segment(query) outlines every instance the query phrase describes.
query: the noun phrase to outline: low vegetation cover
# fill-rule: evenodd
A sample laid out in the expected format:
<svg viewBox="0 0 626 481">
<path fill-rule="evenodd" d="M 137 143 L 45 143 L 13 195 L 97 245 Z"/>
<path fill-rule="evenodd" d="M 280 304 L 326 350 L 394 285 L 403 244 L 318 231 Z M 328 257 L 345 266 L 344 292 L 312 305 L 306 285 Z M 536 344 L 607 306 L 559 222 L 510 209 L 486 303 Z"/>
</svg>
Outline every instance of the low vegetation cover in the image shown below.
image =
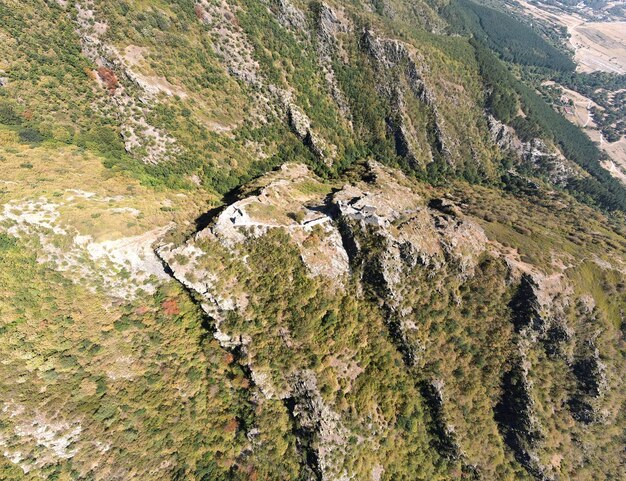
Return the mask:
<svg viewBox="0 0 626 481">
<path fill-rule="evenodd" d="M 580 73 L 564 75 L 558 78 L 560 84 L 582 94 L 592 100 L 598 106 L 592 106 L 590 110 L 594 123 L 598 126 L 607 142 L 614 142 L 620 140 L 626 133 L 624 119 L 626 115 L 626 97 L 623 89 L 626 84 L 626 75 L 602 72 L 594 72 L 589 74 Z"/>
<path fill-rule="evenodd" d="M 610 480 L 623 478 L 624 382 L 625 236 L 626 189 L 602 167 L 603 153 L 581 130 L 563 118 L 535 88 L 548 78 L 587 94 L 601 106 L 624 99 L 607 95 L 623 80 L 617 76 L 576 74 L 570 56 L 536 30 L 491 5 L 468 1 L 148 0 L 0 0 L 0 405 L 0 480 L 166 481 L 265 480 Z M 597 121 L 617 136 L 624 126 L 608 112 Z"/>
</svg>

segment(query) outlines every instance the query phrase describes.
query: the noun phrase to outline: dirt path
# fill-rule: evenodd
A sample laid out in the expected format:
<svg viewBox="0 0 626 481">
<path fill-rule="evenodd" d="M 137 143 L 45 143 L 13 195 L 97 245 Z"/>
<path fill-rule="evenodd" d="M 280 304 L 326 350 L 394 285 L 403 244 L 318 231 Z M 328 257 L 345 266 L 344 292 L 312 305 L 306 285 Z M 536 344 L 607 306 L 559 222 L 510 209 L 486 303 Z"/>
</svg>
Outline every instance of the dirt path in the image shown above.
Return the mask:
<svg viewBox="0 0 626 481">
<path fill-rule="evenodd" d="M 591 100 L 589 100 L 587 106 L 587 119 L 583 125 L 583 128 L 587 127 L 592 118 L 591 112 L 590 111 L 592 103 Z"/>
</svg>

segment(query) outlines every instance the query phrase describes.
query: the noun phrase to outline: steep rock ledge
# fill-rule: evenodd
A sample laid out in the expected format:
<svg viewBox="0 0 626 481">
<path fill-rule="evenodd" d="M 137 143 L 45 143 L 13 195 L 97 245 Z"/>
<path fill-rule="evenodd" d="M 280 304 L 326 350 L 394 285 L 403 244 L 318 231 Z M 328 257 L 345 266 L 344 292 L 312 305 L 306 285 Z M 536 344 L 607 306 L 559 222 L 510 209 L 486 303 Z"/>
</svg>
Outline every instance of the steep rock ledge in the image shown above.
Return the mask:
<svg viewBox="0 0 626 481">
<path fill-rule="evenodd" d="M 296 436 L 299 449 L 303 458 L 302 462 L 305 479 L 316 480 L 340 479 L 344 477 L 342 474 L 330 475 L 334 468 L 331 459 L 332 454 L 337 445 L 342 445 L 346 440 L 346 433 L 341 427 L 338 415 L 331 410 L 324 402 L 319 393 L 314 375 L 309 372 L 301 371 L 292 379 L 292 391 L 289 397 L 282 399 L 289 412 L 293 423 L 293 431 Z"/>
<path fill-rule="evenodd" d="M 310 480 L 344 480 L 341 461 L 347 453 L 346 438 L 366 442 L 367 436 L 344 427 L 346 414 L 318 389 L 320 373 L 297 361 L 277 371 L 255 358 L 255 344 L 262 341 L 266 329 L 274 329 L 279 347 L 296 355 L 300 346 L 287 325 L 281 324 L 282 311 L 264 327 L 263 333 L 255 332 L 254 289 L 254 279 L 259 277 L 250 261 L 255 243 L 280 233 L 281 248 L 293 252 L 308 278 L 318 280 L 323 289 L 346 294 L 372 307 L 380 317 L 389 341 L 401 356 L 406 370 L 411 372 L 432 421 L 427 433 L 436 452 L 472 479 L 479 479 L 485 466 L 475 462 L 464 432 L 456 433 L 460 418 L 453 405 L 447 403 L 442 386 L 451 379 L 421 376 L 416 367 L 431 355 L 428 333 L 421 331 L 419 305 L 411 301 L 413 282 L 434 282 L 425 289 L 446 289 L 450 283 L 447 303 L 462 303 L 455 288 L 473 280 L 482 270 L 485 257 L 498 259 L 503 290 L 510 286 L 509 304 L 513 353 L 494 380 L 501 376 L 501 393 L 493 395 L 493 429 L 529 474 L 539 480 L 556 479 L 557 468 L 546 461 L 551 394 L 539 395 L 534 386 L 537 364 L 564 369 L 559 389 L 571 389 L 552 411 L 571 413 L 581 426 L 597 419 L 604 386 L 603 364 L 592 344 L 575 343 L 573 337 L 580 335 L 569 325 L 574 292 L 563 267 L 548 274 L 522 261 L 512 250 L 490 240 L 478 223 L 464 213 L 464 204 L 446 197 L 432 197 L 399 172 L 371 161 L 360 167 L 357 179 L 340 187 L 321 182 L 303 165 L 287 164 L 255 181 L 182 245 L 164 245 L 157 250 L 175 277 L 199 298 L 203 309 L 216 322 L 214 335 L 226 349 L 238 349 L 253 382 L 265 399 L 280 400 L 290 416 L 303 471 Z"/>
<path fill-rule="evenodd" d="M 509 371 L 504 374 L 502 382 L 502 396 L 494 411 L 496 420 L 499 425 L 505 443 L 510 447 L 519 463 L 531 474 L 537 479 L 542 480 L 553 479 L 545 475 L 546 468 L 541 465 L 535 452 L 543 436 L 534 413 L 534 401 L 532 395 L 532 384 L 528 378 L 528 366 L 521 358 Z"/>
<path fill-rule="evenodd" d="M 411 164 L 418 164 L 418 144 L 415 130 L 412 125 L 411 118 L 406 111 L 404 97 L 405 93 L 400 87 L 400 79 L 404 79 L 408 85 L 410 94 L 425 105 L 429 112 L 432 120 L 428 130 L 433 133 L 434 137 L 426 163 L 431 163 L 436 156 L 443 157 L 446 161 L 451 162 L 451 141 L 445 133 L 444 121 L 439 113 L 432 93 L 424 81 L 422 73 L 426 66 L 424 62 L 420 62 L 418 54 L 410 51 L 408 47 L 400 41 L 378 37 L 370 30 L 364 30 L 360 43 L 363 49 L 370 57 L 384 80 L 377 87 L 380 95 L 386 98 L 397 114 L 386 119 L 387 126 L 390 133 L 394 138 L 398 155 L 407 159 Z"/>
<path fill-rule="evenodd" d="M 569 180 L 581 177 L 580 169 L 565 157 L 557 148 L 548 146 L 541 138 L 534 138 L 523 142 L 513 128 L 499 121 L 488 113 L 487 120 L 491 140 L 504 151 L 514 154 L 522 164 L 538 174 L 547 177 L 552 184 L 562 187 L 566 185 Z"/>
</svg>

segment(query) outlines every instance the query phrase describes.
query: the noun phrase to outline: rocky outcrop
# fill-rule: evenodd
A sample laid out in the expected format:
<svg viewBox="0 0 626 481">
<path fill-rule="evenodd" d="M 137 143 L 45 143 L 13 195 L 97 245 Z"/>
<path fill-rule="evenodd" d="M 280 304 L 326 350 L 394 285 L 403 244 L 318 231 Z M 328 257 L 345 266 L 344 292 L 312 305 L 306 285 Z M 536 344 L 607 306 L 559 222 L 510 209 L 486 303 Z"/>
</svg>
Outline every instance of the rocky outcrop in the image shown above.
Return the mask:
<svg viewBox="0 0 626 481">
<path fill-rule="evenodd" d="M 530 328 L 537 331 L 545 330 L 546 321 L 542 316 L 540 312 L 541 307 L 539 304 L 537 293 L 538 287 L 537 283 L 530 274 L 524 274 L 521 278 L 520 284 L 516 292 L 511 301 L 510 306 L 512 313 L 512 321 L 517 331 L 519 332 L 526 328 Z"/>
<path fill-rule="evenodd" d="M 562 186 L 566 184 L 568 180 L 574 177 L 578 177 L 576 171 L 569 161 L 557 150 L 550 150 L 543 140 L 536 138 L 524 143 L 521 155 L 522 159 L 534 170 L 545 175 L 546 173 L 551 183 L 555 185 Z"/>
<path fill-rule="evenodd" d="M 487 119 L 490 133 L 491 140 L 503 150 L 507 150 L 517 152 L 521 152 L 523 148 L 522 142 L 517 136 L 513 128 L 501 122 L 491 115 L 487 115 Z"/>
<path fill-rule="evenodd" d="M 563 187 L 569 179 L 579 177 L 579 173 L 573 164 L 565 158 L 558 149 L 549 147 L 543 140 L 536 138 L 526 141 L 521 140 L 513 128 L 495 119 L 492 115 L 487 115 L 487 121 L 492 141 L 503 150 L 515 154 L 524 165 L 539 175 L 547 177 L 552 184 Z"/>
<path fill-rule="evenodd" d="M 535 452 L 542 437 L 538 422 L 534 413 L 534 400 L 532 396 L 532 384 L 528 378 L 528 365 L 521 359 L 502 377 L 502 396 L 494 411 L 496 420 L 505 443 L 510 447 L 519 463 L 523 466 L 537 479 L 543 480 L 548 479 L 544 473 L 545 469 L 540 463 Z"/>
<path fill-rule="evenodd" d="M 390 336 L 408 367 L 414 365 L 424 348 L 409 334 L 416 329 L 411 319 L 412 308 L 405 306 L 401 287 L 414 268 L 420 266 L 435 271 L 447 264 L 447 269 L 462 278 L 472 276 L 478 259 L 487 246 L 487 238 L 479 226 L 463 216 L 450 200 L 430 202 L 435 208 L 428 207 L 425 200 L 415 193 L 405 184 L 406 180 L 402 175 L 395 176 L 377 163 L 369 162 L 366 177 L 368 181 L 346 186 L 334 194 L 331 199 L 344 241 L 346 252 L 350 253 L 352 269 L 360 278 L 367 291 L 380 301 Z M 444 204 L 453 215 L 442 211 Z"/>
<path fill-rule="evenodd" d="M 335 150 L 320 137 L 312 128 L 311 121 L 303 111 L 293 103 L 287 103 L 287 115 L 289 124 L 293 131 L 303 143 L 316 157 L 331 165 L 336 154 Z"/>
<path fill-rule="evenodd" d="M 437 444 L 436 449 L 446 457 L 450 459 L 458 459 L 462 456 L 457 442 L 455 433 L 453 428 L 446 423 L 444 412 L 444 397 L 443 393 L 444 383 L 442 380 L 433 380 L 429 382 L 423 382 L 421 386 L 421 392 L 429 408 L 431 415 L 431 429 Z"/>
<path fill-rule="evenodd" d="M 393 39 L 387 39 L 376 36 L 372 30 L 364 30 L 362 38 L 362 43 L 363 47 L 379 66 L 386 69 L 392 69 L 399 66 L 407 60 L 408 65 L 406 66 L 409 78 L 411 79 L 413 87 L 418 88 L 423 86 L 419 77 L 417 66 L 411 60 L 406 46 L 400 41 Z"/>
<path fill-rule="evenodd" d="M 346 441 L 346 431 L 341 427 L 338 415 L 331 410 L 323 401 L 317 388 L 315 377 L 309 372 L 299 372 L 292 381 L 292 392 L 283 401 L 289 412 L 293 423 L 293 431 L 296 436 L 298 448 L 303 459 L 302 479 L 323 481 L 342 478 L 341 470 L 337 471 L 331 459 L 334 451 Z"/>
<path fill-rule="evenodd" d="M 430 152 L 427 163 L 432 161 L 436 157 L 441 157 L 450 163 L 451 143 L 445 133 L 444 120 L 438 111 L 434 96 L 425 83 L 423 77 L 423 71 L 426 67 L 424 62 L 420 62 L 419 55 L 398 40 L 381 38 L 377 36 L 370 30 L 364 30 L 361 39 L 361 45 L 364 50 L 372 59 L 376 67 L 381 74 L 384 81 L 380 82 L 377 87 L 381 95 L 388 99 L 396 115 L 386 119 L 388 129 L 395 142 L 397 154 L 415 165 L 418 158 L 423 157 L 417 154 L 417 144 L 416 133 L 409 116 L 404 105 L 404 95 L 411 95 L 425 104 L 430 113 L 431 121 L 428 130 L 433 133 L 433 140 L 429 146 Z M 408 84 L 409 92 L 404 92 L 400 87 L 400 77 Z"/>
<path fill-rule="evenodd" d="M 155 88 L 140 75 L 135 72 L 118 51 L 116 47 L 106 41 L 105 36 L 108 27 L 105 21 L 100 21 L 93 0 L 87 0 L 76 3 L 76 15 L 77 32 L 81 42 L 83 55 L 97 66 L 94 77 L 109 94 L 95 107 L 109 113 L 121 126 L 121 132 L 127 153 L 139 156 L 144 163 L 155 164 L 171 158 L 179 152 L 176 139 L 163 130 L 152 125 L 148 121 L 158 94 L 162 92 L 160 88 Z"/>
<path fill-rule="evenodd" d="M 454 216 L 437 209 L 428 207 L 426 201 L 402 183 L 405 179 L 391 175 L 387 170 L 375 163 L 369 163 L 370 177 L 375 180 L 369 184 L 348 185 L 333 195 L 333 202 L 343 223 L 352 227 L 352 237 L 356 239 L 365 233 L 372 232 L 383 238 L 385 245 L 380 249 L 384 254 L 384 259 L 381 265 L 384 270 L 383 276 L 391 287 L 398 283 L 393 277 L 404 267 L 411 268 L 418 264 L 438 268 L 446 259 L 458 267 L 460 276 L 472 276 L 477 256 L 486 249 L 487 238 L 481 228 L 475 223 L 461 215 L 459 211 L 451 207 Z M 439 201 L 434 201 L 430 205 L 437 206 Z M 446 200 L 449 205 L 453 202 Z"/>
<path fill-rule="evenodd" d="M 572 368 L 578 382 L 578 386 L 581 393 L 593 397 L 599 397 L 604 389 L 606 381 L 604 374 L 605 367 L 600 358 L 598 349 L 594 347 L 591 342 L 587 342 L 588 346 L 587 349 L 591 351 L 590 354 L 577 360 L 573 365 Z"/>
<path fill-rule="evenodd" d="M 308 37 L 308 26 L 304 12 L 297 7 L 289 0 L 277 0 L 275 15 L 281 25 L 297 33 Z"/>
<path fill-rule="evenodd" d="M 563 274 L 558 272 L 551 275 L 546 275 L 538 271 L 530 271 L 521 274 L 519 285 L 509 304 L 511 311 L 511 319 L 517 332 L 527 337 L 533 341 L 539 341 L 550 344 L 566 341 L 571 336 L 564 319 L 566 309 L 571 305 L 571 288 L 564 278 Z M 553 344 L 550 349 L 556 349 Z"/>
<path fill-rule="evenodd" d="M 601 359 L 599 351 L 592 339 L 587 339 L 579 344 L 571 369 L 576 381 L 576 389 L 568 401 L 568 405 L 574 419 L 582 424 L 590 424 L 596 422 L 602 422 L 604 417 L 599 403 L 608 389 L 608 384 L 605 365 Z"/>
</svg>

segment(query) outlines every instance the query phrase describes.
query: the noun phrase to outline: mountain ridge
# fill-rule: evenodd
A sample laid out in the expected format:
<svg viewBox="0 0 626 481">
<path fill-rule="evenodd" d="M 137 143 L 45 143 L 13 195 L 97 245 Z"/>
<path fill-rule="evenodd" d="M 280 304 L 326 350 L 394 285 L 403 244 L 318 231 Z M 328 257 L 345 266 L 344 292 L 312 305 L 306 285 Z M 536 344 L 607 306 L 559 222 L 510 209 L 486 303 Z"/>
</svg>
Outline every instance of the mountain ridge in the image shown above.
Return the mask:
<svg viewBox="0 0 626 481">
<path fill-rule="evenodd" d="M 170 481 L 263 480 L 613 480 L 626 475 L 623 460 L 626 279 L 625 188 L 601 167 L 602 154 L 581 130 L 564 119 L 535 83 L 547 75 L 580 81 L 561 45 L 538 28 L 524 45 L 528 25 L 504 14 L 499 2 L 434 1 L 176 0 L 0 0 L 0 427 L 0 478 L 11 480 Z"/>
</svg>

